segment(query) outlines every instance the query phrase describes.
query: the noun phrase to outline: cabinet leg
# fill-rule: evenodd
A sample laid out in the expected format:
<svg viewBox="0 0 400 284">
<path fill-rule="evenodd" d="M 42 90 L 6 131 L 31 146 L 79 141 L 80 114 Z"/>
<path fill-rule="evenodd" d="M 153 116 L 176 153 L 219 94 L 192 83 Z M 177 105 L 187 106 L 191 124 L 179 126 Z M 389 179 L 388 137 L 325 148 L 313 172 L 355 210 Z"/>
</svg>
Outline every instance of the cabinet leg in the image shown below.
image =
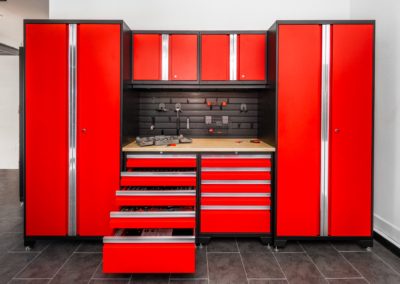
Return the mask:
<svg viewBox="0 0 400 284">
<path fill-rule="evenodd" d="M 373 247 L 373 239 L 369 239 L 367 240 L 359 240 L 358 243 L 360 247 L 367 249 Z"/>
<path fill-rule="evenodd" d="M 260 237 L 260 240 L 263 245 L 269 245 L 271 242 L 271 238 L 269 237 Z"/>
<path fill-rule="evenodd" d="M 283 239 L 276 240 L 275 238 L 274 243 L 274 247 L 275 245 L 276 249 L 283 248 L 286 246 L 287 240 L 281 240 Z"/>
<path fill-rule="evenodd" d="M 211 237 L 198 237 L 197 240 L 197 245 L 207 245 L 210 241 Z"/>
<path fill-rule="evenodd" d="M 24 243 L 25 249 L 26 251 L 30 251 L 30 249 L 34 247 L 35 243 L 35 241 L 31 240 L 24 239 Z"/>
</svg>

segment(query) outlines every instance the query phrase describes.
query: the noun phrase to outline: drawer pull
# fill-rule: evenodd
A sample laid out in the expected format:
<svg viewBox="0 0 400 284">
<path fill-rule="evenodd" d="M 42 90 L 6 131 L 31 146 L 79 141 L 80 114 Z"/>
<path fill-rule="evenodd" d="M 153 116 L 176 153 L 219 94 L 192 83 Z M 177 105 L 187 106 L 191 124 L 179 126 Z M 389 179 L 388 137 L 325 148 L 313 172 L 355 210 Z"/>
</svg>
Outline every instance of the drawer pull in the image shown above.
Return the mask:
<svg viewBox="0 0 400 284">
<path fill-rule="evenodd" d="M 221 206 L 207 205 L 203 205 L 202 207 L 201 205 L 201 210 L 270 210 L 270 206 Z"/>
<path fill-rule="evenodd" d="M 195 216 L 195 211 L 173 211 L 161 212 L 155 211 L 151 212 L 147 211 L 142 211 L 138 212 L 132 211 L 123 212 L 117 211 L 119 212 L 110 212 L 110 217 L 113 218 L 194 218 Z"/>
<path fill-rule="evenodd" d="M 201 196 L 204 197 L 271 197 L 271 194 L 269 193 L 202 193 Z"/>
<path fill-rule="evenodd" d="M 196 155 L 188 155 L 170 154 L 158 154 L 160 155 L 154 154 L 148 154 L 142 155 L 132 154 L 128 154 L 127 157 L 129 159 L 171 159 L 196 159 Z"/>
<path fill-rule="evenodd" d="M 153 190 L 149 191 L 143 190 L 119 190 L 117 191 L 116 192 L 116 196 L 196 196 L 196 191 L 194 190 L 159 190 L 157 191 Z"/>
<path fill-rule="evenodd" d="M 121 176 L 124 177 L 196 177 L 196 172 L 121 172 Z"/>
<path fill-rule="evenodd" d="M 202 172 L 270 172 L 271 170 L 271 168 L 267 167 L 204 167 L 203 169 L 202 167 Z"/>
<path fill-rule="evenodd" d="M 193 236 L 159 236 L 155 237 L 151 236 L 110 236 L 108 237 L 103 237 L 103 243 L 123 243 L 127 244 L 134 243 L 194 243 L 195 241 L 195 237 Z"/>
<path fill-rule="evenodd" d="M 222 159 L 220 158 L 227 159 L 270 159 L 272 155 L 268 154 L 256 155 L 244 155 L 240 154 L 242 155 L 202 155 L 202 159 Z"/>
<path fill-rule="evenodd" d="M 208 185 L 219 185 L 230 184 L 234 185 L 238 184 L 245 185 L 253 185 L 257 184 L 266 185 L 271 184 L 271 181 L 269 180 L 202 180 L 201 184 Z"/>
</svg>

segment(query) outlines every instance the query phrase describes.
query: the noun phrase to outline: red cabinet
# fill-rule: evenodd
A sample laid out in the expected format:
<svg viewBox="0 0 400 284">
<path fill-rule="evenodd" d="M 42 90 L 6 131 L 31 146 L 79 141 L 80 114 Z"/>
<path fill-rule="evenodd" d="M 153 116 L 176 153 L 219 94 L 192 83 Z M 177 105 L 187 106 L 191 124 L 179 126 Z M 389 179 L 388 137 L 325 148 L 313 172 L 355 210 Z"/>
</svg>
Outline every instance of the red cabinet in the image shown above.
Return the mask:
<svg viewBox="0 0 400 284">
<path fill-rule="evenodd" d="M 25 24 L 25 91 L 25 167 L 26 241 L 29 237 L 42 236 L 102 236 L 111 232 L 108 222 L 109 213 L 112 209 L 113 193 L 119 188 L 120 156 L 120 105 L 121 83 L 121 22 L 109 23 L 86 23 L 67 22 L 58 24 L 31 21 Z"/>
<path fill-rule="evenodd" d="M 373 78 L 374 22 L 354 23 L 345 23 L 301 24 L 288 22 L 278 23 L 272 31 L 277 37 L 277 141 L 276 242 L 289 237 L 357 237 L 365 241 L 369 246 L 372 242 L 372 182 Z"/>
<path fill-rule="evenodd" d="M 133 80 L 161 80 L 161 70 L 162 66 L 161 55 L 161 34 L 133 34 L 133 63 L 132 61 L 133 68 Z"/>
<path fill-rule="evenodd" d="M 194 34 L 190 35 L 182 34 L 178 35 L 169 35 L 169 80 L 197 80 L 197 62 L 198 36 Z"/>
<path fill-rule="evenodd" d="M 25 173 L 26 235 L 33 236 L 47 235 L 52 236 L 65 236 L 67 232 L 68 164 L 68 24 L 26 24 L 25 29 L 25 165 Z"/>
<path fill-rule="evenodd" d="M 246 80 L 253 81 L 266 79 L 266 34 L 239 34 L 237 41 L 238 56 L 237 71 L 238 69 L 237 79 L 245 81 Z"/>
<path fill-rule="evenodd" d="M 216 80 L 218 81 L 229 80 L 230 70 L 229 60 L 230 54 L 230 42 L 229 35 L 220 35 L 203 34 L 201 37 L 201 80 L 208 81 Z"/>
</svg>

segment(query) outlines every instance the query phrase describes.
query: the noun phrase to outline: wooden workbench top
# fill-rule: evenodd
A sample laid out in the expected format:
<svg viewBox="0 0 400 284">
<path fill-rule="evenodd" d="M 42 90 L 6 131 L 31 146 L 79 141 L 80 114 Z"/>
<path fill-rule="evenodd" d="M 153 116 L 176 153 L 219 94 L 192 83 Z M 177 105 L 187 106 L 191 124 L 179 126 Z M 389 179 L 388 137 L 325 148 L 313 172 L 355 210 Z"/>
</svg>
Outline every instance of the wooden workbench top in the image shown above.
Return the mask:
<svg viewBox="0 0 400 284">
<path fill-rule="evenodd" d="M 182 144 L 178 144 L 175 146 L 151 146 L 141 147 L 137 145 L 135 141 L 128 144 L 123 147 L 123 152 L 274 152 L 275 148 L 268 144 L 263 142 L 259 143 L 251 143 L 249 139 L 232 138 L 228 139 L 226 138 L 202 139 L 193 139 L 191 143 Z"/>
</svg>

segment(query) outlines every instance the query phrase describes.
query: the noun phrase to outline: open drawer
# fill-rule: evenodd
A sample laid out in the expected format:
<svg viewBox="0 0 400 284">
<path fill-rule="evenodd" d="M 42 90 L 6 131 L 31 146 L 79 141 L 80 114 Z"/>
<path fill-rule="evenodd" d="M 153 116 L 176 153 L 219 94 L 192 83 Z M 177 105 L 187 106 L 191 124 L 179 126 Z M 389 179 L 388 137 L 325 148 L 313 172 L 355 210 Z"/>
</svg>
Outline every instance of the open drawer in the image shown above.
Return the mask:
<svg viewBox="0 0 400 284">
<path fill-rule="evenodd" d="M 201 155 L 201 166 L 204 167 L 271 167 L 271 154 L 255 154 L 251 155 L 243 154 L 237 154 L 215 155 L 206 155 Z"/>
<path fill-rule="evenodd" d="M 201 193 L 208 192 L 260 192 L 267 193 L 271 192 L 271 180 L 202 180 L 201 185 Z"/>
<path fill-rule="evenodd" d="M 201 205 L 201 224 L 200 232 L 203 233 L 270 233 L 270 206 L 227 206 Z"/>
<path fill-rule="evenodd" d="M 163 208 L 157 209 L 153 211 L 148 211 L 135 208 L 131 209 L 122 208 L 122 211 L 114 211 L 110 213 L 110 226 L 115 229 L 120 228 L 195 228 L 195 212 L 193 208 L 188 210 L 185 208 L 175 208 L 171 211 L 171 209 Z"/>
<path fill-rule="evenodd" d="M 196 160 L 196 155 L 180 154 L 127 154 L 126 159 L 126 168 L 152 168 L 156 167 L 163 168 L 196 168 L 197 158 Z"/>
<path fill-rule="evenodd" d="M 135 187 L 125 187 L 116 192 L 116 202 L 117 206 L 194 206 L 196 202 L 196 191 L 193 187 L 181 188 L 173 187 L 173 189 L 165 188 L 159 190 L 156 186 L 156 189 L 152 188 L 147 188 L 143 189 Z"/>
<path fill-rule="evenodd" d="M 201 205 L 244 205 L 269 206 L 271 203 L 270 197 L 270 193 L 240 193 L 233 192 L 229 193 L 202 193 L 201 198 Z"/>
<path fill-rule="evenodd" d="M 141 236 L 139 230 L 123 230 L 122 236 L 119 229 L 116 236 L 106 237 L 103 238 L 103 273 L 195 273 L 195 238 L 193 235 L 193 230 L 173 230 L 172 236 Z"/>
<path fill-rule="evenodd" d="M 143 172 L 137 171 L 139 172 L 121 172 L 121 186 L 196 186 L 196 172 L 192 171 L 185 172 L 185 171 L 158 172 L 154 172 L 150 171 Z"/>
<path fill-rule="evenodd" d="M 201 170 L 201 176 L 202 180 L 217 180 L 221 179 L 232 180 L 271 180 L 271 168 L 267 167 L 203 167 Z"/>
</svg>

